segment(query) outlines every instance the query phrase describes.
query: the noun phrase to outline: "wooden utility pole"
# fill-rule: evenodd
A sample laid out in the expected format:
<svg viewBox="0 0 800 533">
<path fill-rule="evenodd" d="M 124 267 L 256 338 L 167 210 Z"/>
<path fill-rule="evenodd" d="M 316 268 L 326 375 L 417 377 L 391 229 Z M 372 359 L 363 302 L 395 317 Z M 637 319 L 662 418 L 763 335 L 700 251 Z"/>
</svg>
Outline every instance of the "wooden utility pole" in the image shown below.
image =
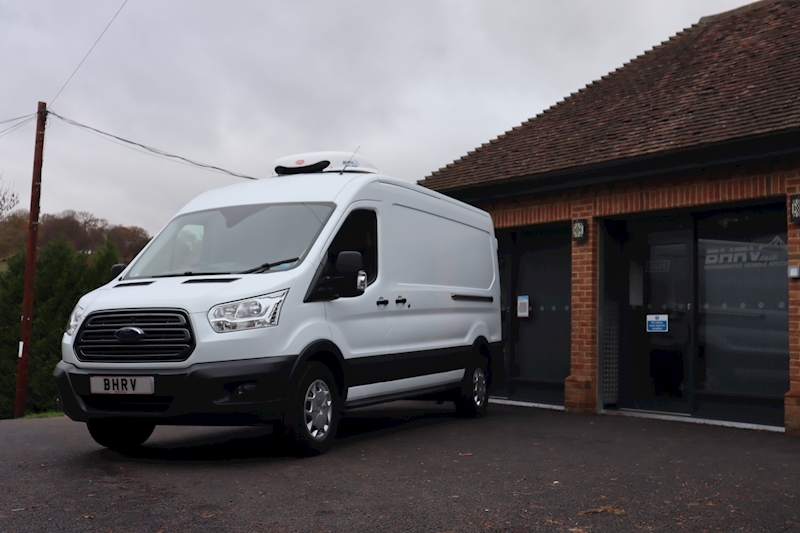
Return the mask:
<svg viewBox="0 0 800 533">
<path fill-rule="evenodd" d="M 19 346 L 14 418 L 25 416 L 28 382 L 28 368 L 30 353 L 34 296 L 34 287 L 37 253 L 39 214 L 44 140 L 47 110 L 45 102 L 39 102 L 36 135 L 29 221 L 27 238 L 26 263 L 22 309 L 20 342 Z"/>
</svg>

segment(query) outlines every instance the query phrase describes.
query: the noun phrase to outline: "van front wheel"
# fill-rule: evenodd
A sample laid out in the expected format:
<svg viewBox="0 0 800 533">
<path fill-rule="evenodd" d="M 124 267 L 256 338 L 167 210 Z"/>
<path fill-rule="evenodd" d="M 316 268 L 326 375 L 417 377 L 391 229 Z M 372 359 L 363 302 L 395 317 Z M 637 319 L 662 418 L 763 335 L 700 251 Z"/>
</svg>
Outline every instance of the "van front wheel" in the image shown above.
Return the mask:
<svg viewBox="0 0 800 533">
<path fill-rule="evenodd" d="M 467 368 L 460 392 L 455 402 L 458 414 L 467 417 L 476 417 L 480 415 L 485 414 L 488 408 L 488 397 L 487 382 L 485 366 L 481 358 L 472 366 Z"/>
<path fill-rule="evenodd" d="M 333 444 L 338 423 L 340 408 L 340 400 L 337 390 L 336 383 L 330 370 L 322 364 L 313 362 L 306 369 L 291 400 L 285 415 L 285 432 L 290 442 L 301 455 L 316 455 L 326 452 Z"/>
</svg>

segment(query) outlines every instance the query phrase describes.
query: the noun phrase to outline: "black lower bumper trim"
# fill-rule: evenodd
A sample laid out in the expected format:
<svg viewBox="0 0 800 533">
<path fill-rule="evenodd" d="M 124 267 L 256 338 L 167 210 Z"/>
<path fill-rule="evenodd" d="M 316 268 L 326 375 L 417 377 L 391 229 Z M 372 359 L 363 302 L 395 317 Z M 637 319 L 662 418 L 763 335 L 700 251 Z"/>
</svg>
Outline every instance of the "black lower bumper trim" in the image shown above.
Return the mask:
<svg viewBox="0 0 800 533">
<path fill-rule="evenodd" d="M 126 417 L 148 419 L 163 425 L 255 425 L 281 419 L 286 400 L 289 395 L 289 381 L 295 355 L 247 360 L 196 364 L 183 369 L 92 370 L 79 368 L 69 363 L 59 362 L 54 371 L 60 402 L 65 413 L 75 421 L 85 421 L 96 418 Z M 151 395 L 118 395 L 92 394 L 90 390 L 90 376 L 154 376 L 155 392 Z"/>
</svg>

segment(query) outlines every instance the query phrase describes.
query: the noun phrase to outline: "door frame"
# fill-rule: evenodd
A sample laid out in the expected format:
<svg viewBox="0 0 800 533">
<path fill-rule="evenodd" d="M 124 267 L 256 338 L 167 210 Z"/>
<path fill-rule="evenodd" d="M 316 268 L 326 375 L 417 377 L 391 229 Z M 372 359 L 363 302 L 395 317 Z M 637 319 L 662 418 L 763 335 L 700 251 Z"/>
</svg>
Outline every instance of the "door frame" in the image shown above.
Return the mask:
<svg viewBox="0 0 800 533">
<path fill-rule="evenodd" d="M 520 260 L 525 250 L 522 243 L 526 240 L 522 234 L 533 235 L 539 234 L 543 236 L 563 234 L 571 247 L 571 225 L 568 220 L 554 223 L 503 228 L 498 228 L 495 233 L 498 240 L 498 254 L 507 261 L 507 272 L 500 274 L 507 283 L 501 285 L 503 304 L 503 343 L 504 349 L 503 374 L 506 383 L 495 383 L 493 387 L 495 394 L 503 394 L 508 398 L 518 399 L 556 405 L 564 405 L 564 381 L 554 382 L 514 377 L 513 366 L 516 360 L 516 346 L 519 342 L 519 319 L 516 315 L 516 299 L 518 292 L 517 286 L 520 270 Z M 571 342 L 568 355 L 571 363 Z M 571 302 L 571 281 L 569 298 Z M 569 268 L 572 268 L 570 255 Z"/>
<path fill-rule="evenodd" d="M 698 206 L 689 209 L 627 214 L 599 218 L 600 238 L 598 284 L 598 399 L 603 409 L 647 411 L 647 409 L 627 407 L 621 397 L 622 389 L 627 378 L 621 366 L 623 345 L 628 335 L 620 319 L 622 314 L 629 305 L 627 287 L 622 291 L 619 285 L 627 283 L 629 257 L 623 252 L 621 244 L 625 237 L 620 230 L 620 226 L 636 221 L 665 217 L 689 217 L 692 221 L 692 243 L 693 265 L 691 278 L 693 285 L 692 347 L 685 375 L 686 391 L 689 409 L 686 413 L 663 413 L 681 416 L 695 416 L 760 424 L 781 425 L 779 421 L 783 419 L 783 401 L 770 401 L 746 395 L 732 395 L 723 401 L 730 408 L 713 410 L 708 407 L 709 398 L 721 400 L 703 389 L 702 380 L 704 363 L 700 349 L 701 306 L 699 277 L 702 259 L 699 248 L 699 221 L 716 213 L 744 211 L 758 211 L 764 208 L 780 210 L 786 203 L 783 197 L 771 197 L 761 199 L 715 205 Z M 624 280 L 617 274 L 624 262 Z"/>
<path fill-rule="evenodd" d="M 626 219 L 628 237 L 621 250 L 621 272 L 627 273 L 621 286 L 623 296 L 620 305 L 620 322 L 628 333 L 620 338 L 620 375 L 618 404 L 624 408 L 646 411 L 662 412 L 680 416 L 689 416 L 693 411 L 695 386 L 694 378 L 697 361 L 698 332 L 697 287 L 697 239 L 696 218 L 693 213 L 676 213 L 665 215 L 657 214 Z M 653 359 L 657 350 L 654 346 L 658 333 L 644 332 L 645 324 L 632 322 L 651 314 L 661 314 L 662 310 L 644 308 L 651 287 L 652 277 L 648 276 L 648 266 L 652 259 L 652 251 L 660 239 L 665 244 L 684 244 L 686 252 L 687 281 L 692 285 L 683 295 L 687 298 L 686 309 L 668 309 L 669 313 L 682 313 L 681 322 L 674 324 L 687 332 L 686 343 L 677 351 L 681 353 L 681 365 L 680 398 L 660 393 L 655 389 L 652 394 L 635 394 L 634 389 L 648 378 L 653 379 Z M 642 310 L 631 311 L 630 294 L 631 263 L 636 260 L 637 251 L 642 264 Z M 647 375 L 639 367 L 637 375 L 633 375 L 634 350 L 644 354 L 647 350 Z M 632 246 L 633 250 L 625 250 L 626 246 Z M 643 366 L 643 360 L 638 360 L 639 366 Z"/>
</svg>

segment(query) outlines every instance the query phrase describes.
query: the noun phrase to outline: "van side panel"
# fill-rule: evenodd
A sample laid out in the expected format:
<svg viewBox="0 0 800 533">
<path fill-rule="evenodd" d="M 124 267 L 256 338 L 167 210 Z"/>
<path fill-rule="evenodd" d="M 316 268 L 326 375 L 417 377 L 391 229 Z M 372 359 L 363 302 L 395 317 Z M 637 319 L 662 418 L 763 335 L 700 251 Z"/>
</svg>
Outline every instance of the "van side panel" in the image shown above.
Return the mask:
<svg viewBox="0 0 800 533">
<path fill-rule="evenodd" d="M 387 235 L 391 246 L 387 252 L 387 267 L 390 277 L 389 309 L 392 319 L 390 346 L 393 353 L 406 353 L 434 349 L 471 346 L 478 334 L 492 340 L 495 323 L 499 334 L 499 281 L 496 274 L 496 252 L 491 222 L 487 215 L 407 188 L 385 184 L 384 203 L 391 204 Z"/>
<path fill-rule="evenodd" d="M 390 233 L 391 244 L 390 263 L 397 267 L 394 271 L 398 283 L 408 285 L 423 285 L 485 290 L 490 289 L 494 278 L 491 237 L 488 232 L 470 225 L 396 202 L 391 208 L 392 223 Z"/>
</svg>

